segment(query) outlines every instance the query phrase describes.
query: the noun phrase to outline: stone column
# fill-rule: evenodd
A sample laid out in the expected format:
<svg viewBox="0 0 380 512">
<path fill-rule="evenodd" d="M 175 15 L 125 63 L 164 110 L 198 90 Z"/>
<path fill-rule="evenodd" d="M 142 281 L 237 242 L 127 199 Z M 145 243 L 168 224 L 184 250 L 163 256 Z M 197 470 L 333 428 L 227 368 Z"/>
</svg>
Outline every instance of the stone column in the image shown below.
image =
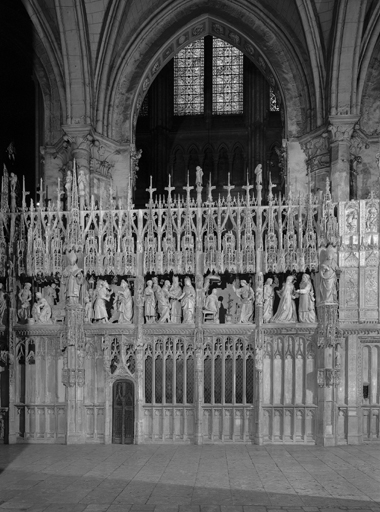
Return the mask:
<svg viewBox="0 0 380 512">
<path fill-rule="evenodd" d="M 255 443 L 259 445 L 263 445 L 263 436 L 262 432 L 263 422 L 263 412 L 262 408 L 263 398 L 263 362 L 264 340 L 264 335 L 262 331 L 263 319 L 263 272 L 257 272 L 255 278 L 255 322 L 256 328 L 253 333 L 255 350 L 255 363 L 254 376 L 255 396 L 254 400 L 255 414 Z"/>
<path fill-rule="evenodd" d="M 194 345 L 195 351 L 194 356 L 195 360 L 194 369 L 194 404 L 195 408 L 194 413 L 195 422 L 194 429 L 194 442 L 197 446 L 203 444 L 203 436 L 202 432 L 203 414 L 204 392 L 204 375 L 203 352 L 203 328 L 196 328 L 195 333 Z"/>
<path fill-rule="evenodd" d="M 142 444 L 144 441 L 144 411 L 143 407 L 144 403 L 144 348 L 142 342 L 142 334 L 137 336 L 137 345 L 135 354 L 136 360 L 136 372 L 135 407 L 135 444 Z"/>
<path fill-rule="evenodd" d="M 65 348 L 66 352 L 65 359 L 66 360 L 65 367 L 62 371 L 62 381 L 66 388 L 67 410 L 67 427 L 66 440 L 67 444 L 73 444 L 84 443 L 86 438 L 85 425 L 85 419 L 83 403 L 83 389 L 85 382 L 84 357 L 84 331 L 83 327 L 84 319 L 84 311 L 83 306 L 77 303 L 69 303 L 66 307 L 66 335 Z"/>
<path fill-rule="evenodd" d="M 343 340 L 338 337 L 337 322 L 338 305 L 334 303 L 329 304 L 325 303 L 321 303 L 318 307 L 318 317 L 319 321 L 317 331 L 317 345 L 318 345 L 317 358 L 318 409 L 317 414 L 318 421 L 317 428 L 316 444 L 322 446 L 335 446 L 337 443 L 337 392 L 336 387 L 340 381 L 340 368 L 336 367 L 336 348 L 337 344 L 343 345 Z"/>
<path fill-rule="evenodd" d="M 355 125 L 360 117 L 351 115 L 329 116 L 330 125 L 329 129 L 331 133 L 331 141 L 330 145 L 331 151 L 331 172 L 332 194 L 333 201 L 337 202 L 349 200 L 350 186 L 350 140 Z"/>
<path fill-rule="evenodd" d="M 362 427 L 361 420 L 362 416 L 361 411 L 361 402 L 358 398 L 362 396 L 362 390 L 359 390 L 357 385 L 358 381 L 357 375 L 358 369 L 358 360 L 362 357 L 358 350 L 362 349 L 358 340 L 357 335 L 349 335 L 347 338 L 346 370 L 348 377 L 347 402 L 348 407 L 347 412 L 347 440 L 348 444 L 362 444 Z"/>
</svg>

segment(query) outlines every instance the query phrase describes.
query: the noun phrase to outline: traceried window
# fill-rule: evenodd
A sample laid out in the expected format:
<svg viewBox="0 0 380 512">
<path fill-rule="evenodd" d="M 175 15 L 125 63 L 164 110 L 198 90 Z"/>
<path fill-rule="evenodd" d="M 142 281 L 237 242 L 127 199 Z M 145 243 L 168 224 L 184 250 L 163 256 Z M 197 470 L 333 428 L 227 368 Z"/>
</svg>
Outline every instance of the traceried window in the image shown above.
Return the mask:
<svg viewBox="0 0 380 512">
<path fill-rule="evenodd" d="M 200 39 L 188 45 L 175 56 L 174 61 L 174 115 L 198 115 L 204 113 L 204 40 Z"/>
<path fill-rule="evenodd" d="M 212 78 L 213 84 L 213 106 L 212 110 L 213 114 L 243 114 L 243 53 L 233 46 L 222 40 L 217 38 L 213 38 L 213 74 Z"/>
<path fill-rule="evenodd" d="M 199 40 L 188 45 L 175 56 L 174 61 L 174 115 L 180 116 L 187 115 L 201 115 L 211 110 L 213 115 L 243 114 L 243 53 L 233 46 L 223 40 L 214 37 Z M 208 83 L 209 88 L 207 93 Z"/>
</svg>

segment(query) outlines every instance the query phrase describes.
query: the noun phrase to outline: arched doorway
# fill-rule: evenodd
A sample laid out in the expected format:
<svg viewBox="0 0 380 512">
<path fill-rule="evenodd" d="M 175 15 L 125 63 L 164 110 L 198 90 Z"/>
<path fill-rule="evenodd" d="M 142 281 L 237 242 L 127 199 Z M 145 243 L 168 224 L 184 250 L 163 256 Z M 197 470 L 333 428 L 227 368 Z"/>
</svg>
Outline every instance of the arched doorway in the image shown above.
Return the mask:
<svg viewBox="0 0 380 512">
<path fill-rule="evenodd" d="M 112 443 L 119 444 L 132 444 L 134 440 L 134 385 L 132 381 L 128 380 L 117 380 L 113 386 L 113 414 Z"/>
</svg>

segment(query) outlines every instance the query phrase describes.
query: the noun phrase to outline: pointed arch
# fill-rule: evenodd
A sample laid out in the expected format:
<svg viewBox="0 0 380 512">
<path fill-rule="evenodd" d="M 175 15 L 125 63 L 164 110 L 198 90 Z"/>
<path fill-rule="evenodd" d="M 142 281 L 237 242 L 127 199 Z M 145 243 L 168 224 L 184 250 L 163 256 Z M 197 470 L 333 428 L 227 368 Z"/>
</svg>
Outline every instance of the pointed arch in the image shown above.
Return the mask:
<svg viewBox="0 0 380 512">
<path fill-rule="evenodd" d="M 156 74 L 169 59 L 193 38 L 209 34 L 224 38 L 242 50 L 247 56 L 258 64 L 270 83 L 279 85 L 283 102 L 285 106 L 286 130 L 290 136 L 296 136 L 305 131 L 309 131 L 313 126 L 312 113 L 316 109 L 314 81 L 309 64 L 302 48 L 293 41 L 289 31 L 263 6 L 255 3 L 248 5 L 240 0 L 233 3 L 226 0 L 216 0 L 211 4 L 206 0 L 200 0 L 195 7 L 193 0 L 186 0 L 177 6 L 167 5 L 149 12 L 134 39 L 127 36 L 126 31 L 122 34 L 116 19 L 112 29 L 120 34 L 120 39 L 115 38 L 114 43 L 118 50 L 111 66 L 100 68 L 98 80 L 102 83 L 102 92 L 97 99 L 97 129 L 111 138 L 118 140 L 133 140 L 138 111 L 144 96 Z M 113 51 L 107 44 L 107 52 Z"/>
</svg>

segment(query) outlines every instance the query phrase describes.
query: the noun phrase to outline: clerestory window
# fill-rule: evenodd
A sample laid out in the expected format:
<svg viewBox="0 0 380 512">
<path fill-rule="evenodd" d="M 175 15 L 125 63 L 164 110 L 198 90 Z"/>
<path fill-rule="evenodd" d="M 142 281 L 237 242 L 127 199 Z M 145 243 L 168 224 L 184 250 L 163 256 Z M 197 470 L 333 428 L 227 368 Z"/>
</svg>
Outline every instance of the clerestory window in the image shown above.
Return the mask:
<svg viewBox="0 0 380 512">
<path fill-rule="evenodd" d="M 209 36 L 188 45 L 177 54 L 174 59 L 174 115 L 180 116 L 189 115 L 202 115 L 210 111 L 214 115 L 243 114 L 243 52 L 221 39 Z"/>
</svg>

